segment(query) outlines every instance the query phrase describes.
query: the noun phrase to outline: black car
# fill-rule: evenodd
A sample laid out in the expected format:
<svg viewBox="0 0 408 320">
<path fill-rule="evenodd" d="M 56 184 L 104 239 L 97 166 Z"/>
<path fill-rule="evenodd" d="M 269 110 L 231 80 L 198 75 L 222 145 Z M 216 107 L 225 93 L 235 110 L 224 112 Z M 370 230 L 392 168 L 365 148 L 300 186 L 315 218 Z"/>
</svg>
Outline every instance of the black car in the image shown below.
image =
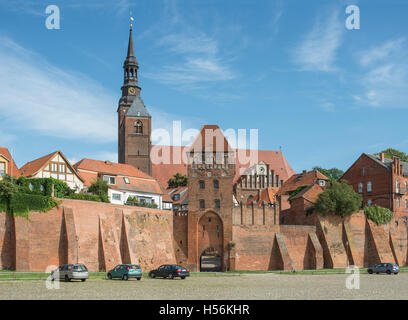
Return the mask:
<svg viewBox="0 0 408 320">
<path fill-rule="evenodd" d="M 377 274 L 381 273 L 394 274 L 398 274 L 400 270 L 398 265 L 394 263 L 381 263 L 374 266 L 370 267 L 367 268 L 367 272 L 370 274 L 376 273 Z"/>
<path fill-rule="evenodd" d="M 181 277 L 179 278 L 184 279 L 190 275 L 189 270 L 184 267 L 180 265 L 172 264 L 165 264 L 167 265 L 163 265 L 156 269 L 149 272 L 149 277 L 154 278 L 159 277 L 172 279 L 176 277 Z"/>
</svg>

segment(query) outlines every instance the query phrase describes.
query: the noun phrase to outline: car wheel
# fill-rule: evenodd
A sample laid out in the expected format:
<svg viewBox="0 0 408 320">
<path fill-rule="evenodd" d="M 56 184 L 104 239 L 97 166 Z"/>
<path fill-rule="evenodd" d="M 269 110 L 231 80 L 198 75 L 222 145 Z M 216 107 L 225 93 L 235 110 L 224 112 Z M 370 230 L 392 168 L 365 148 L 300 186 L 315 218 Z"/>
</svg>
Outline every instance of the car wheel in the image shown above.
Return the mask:
<svg viewBox="0 0 408 320">
<path fill-rule="evenodd" d="M 174 279 L 174 278 L 173 274 L 169 274 L 168 277 L 170 279 Z"/>
<path fill-rule="evenodd" d="M 379 274 L 379 272 L 376 272 L 376 274 Z"/>
<path fill-rule="evenodd" d="M 156 276 L 154 272 L 150 272 L 149 275 L 150 278 L 155 278 Z"/>
<path fill-rule="evenodd" d="M 65 275 L 65 279 L 64 277 L 65 281 L 65 282 L 69 282 L 70 281 L 70 277 L 69 279 L 68 275 Z"/>
<path fill-rule="evenodd" d="M 81 279 L 82 282 L 85 282 L 87 280 L 85 279 Z"/>
<path fill-rule="evenodd" d="M 137 278 L 137 280 L 141 280 L 141 278 Z"/>
<path fill-rule="evenodd" d="M 370 274 L 373 274 L 373 271 L 372 270 L 368 270 L 369 275 Z"/>
<path fill-rule="evenodd" d="M 124 274 L 122 279 L 124 280 L 128 280 L 128 275 L 125 274 L 125 276 Z"/>
<path fill-rule="evenodd" d="M 397 272 L 393 273 L 396 275 L 399 273 Z"/>
<path fill-rule="evenodd" d="M 385 272 L 389 275 L 392 273 L 390 272 L 392 271 L 388 270 Z"/>
<path fill-rule="evenodd" d="M 184 276 L 182 276 L 181 279 L 183 280 L 187 277 Z"/>
<path fill-rule="evenodd" d="M 108 275 L 108 279 L 112 280 L 112 276 L 109 272 Z"/>
</svg>

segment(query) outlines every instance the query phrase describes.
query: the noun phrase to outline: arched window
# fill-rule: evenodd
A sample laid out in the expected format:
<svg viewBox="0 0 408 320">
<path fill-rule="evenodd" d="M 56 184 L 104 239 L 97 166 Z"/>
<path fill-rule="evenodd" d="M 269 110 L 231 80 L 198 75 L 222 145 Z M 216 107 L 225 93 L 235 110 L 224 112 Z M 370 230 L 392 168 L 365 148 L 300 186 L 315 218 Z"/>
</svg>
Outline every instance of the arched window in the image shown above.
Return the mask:
<svg viewBox="0 0 408 320">
<path fill-rule="evenodd" d="M 358 192 L 361 193 L 363 192 L 363 183 L 359 183 L 358 188 Z"/>
<path fill-rule="evenodd" d="M 367 206 L 371 206 L 372 204 L 372 200 L 368 200 L 367 204 L 369 205 Z"/>
<path fill-rule="evenodd" d="M 405 192 L 406 194 L 408 191 L 408 185 L 406 181 L 404 182 Z"/>
<path fill-rule="evenodd" d="M 396 180 L 396 193 L 399 193 L 400 185 L 400 184 L 399 180 Z"/>
<path fill-rule="evenodd" d="M 213 181 L 214 189 L 219 189 L 219 181 L 218 180 L 215 180 Z"/>
<path fill-rule="evenodd" d="M 143 134 L 143 125 L 141 121 L 139 120 L 135 122 L 135 133 L 138 134 Z"/>
<path fill-rule="evenodd" d="M 372 190 L 372 184 L 373 183 L 369 182 L 367 184 L 367 192 L 371 192 Z"/>
</svg>

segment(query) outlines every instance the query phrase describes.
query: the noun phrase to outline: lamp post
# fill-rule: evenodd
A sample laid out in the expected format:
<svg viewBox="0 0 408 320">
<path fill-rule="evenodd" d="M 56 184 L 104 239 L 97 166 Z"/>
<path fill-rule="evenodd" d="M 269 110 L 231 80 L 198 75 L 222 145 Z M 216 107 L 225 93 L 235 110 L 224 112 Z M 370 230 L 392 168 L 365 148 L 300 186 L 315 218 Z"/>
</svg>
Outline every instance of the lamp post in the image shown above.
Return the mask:
<svg viewBox="0 0 408 320">
<path fill-rule="evenodd" d="M 348 241 L 345 242 L 346 248 L 345 247 L 346 251 L 346 256 L 347 262 L 346 260 L 347 264 L 347 268 L 349 266 L 348 251 L 348 243 L 349 245 Z"/>
<path fill-rule="evenodd" d="M 76 235 L 77 250 L 77 265 L 79 262 L 79 237 L 80 236 Z"/>
</svg>

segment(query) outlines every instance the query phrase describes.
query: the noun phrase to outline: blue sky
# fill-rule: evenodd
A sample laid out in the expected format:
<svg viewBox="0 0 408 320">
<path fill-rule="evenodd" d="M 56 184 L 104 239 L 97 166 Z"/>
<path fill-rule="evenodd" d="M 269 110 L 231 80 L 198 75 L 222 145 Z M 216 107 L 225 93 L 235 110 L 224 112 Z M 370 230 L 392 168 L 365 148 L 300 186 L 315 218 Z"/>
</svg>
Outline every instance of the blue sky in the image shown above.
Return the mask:
<svg viewBox="0 0 408 320">
<path fill-rule="evenodd" d="M 171 120 L 182 120 L 182 129 L 199 128 L 204 124 L 217 124 L 223 129 L 259 129 L 259 149 L 282 150 L 295 172 L 318 166 L 346 169 L 364 152 L 375 153 L 390 146 L 408 152 L 408 138 L 406 131 L 408 100 L 408 3 L 404 1 L 336 1 L 224 0 L 180 1 L 144 0 L 46 1 L 0 0 L 0 145 L 9 147 L 19 167 L 29 161 L 59 149 L 72 161 L 88 158 L 117 160 L 117 123 L 116 112 L 123 76 L 122 66 L 127 48 L 130 10 L 135 18 L 134 29 L 135 52 L 139 63 L 139 76 L 143 99 L 153 117 L 153 128 L 171 128 Z M 359 5 L 361 18 L 361 30 L 347 30 L 345 8 L 350 4 Z M 61 30 L 47 30 L 45 8 L 51 4 L 58 5 L 61 15 Z"/>
</svg>

